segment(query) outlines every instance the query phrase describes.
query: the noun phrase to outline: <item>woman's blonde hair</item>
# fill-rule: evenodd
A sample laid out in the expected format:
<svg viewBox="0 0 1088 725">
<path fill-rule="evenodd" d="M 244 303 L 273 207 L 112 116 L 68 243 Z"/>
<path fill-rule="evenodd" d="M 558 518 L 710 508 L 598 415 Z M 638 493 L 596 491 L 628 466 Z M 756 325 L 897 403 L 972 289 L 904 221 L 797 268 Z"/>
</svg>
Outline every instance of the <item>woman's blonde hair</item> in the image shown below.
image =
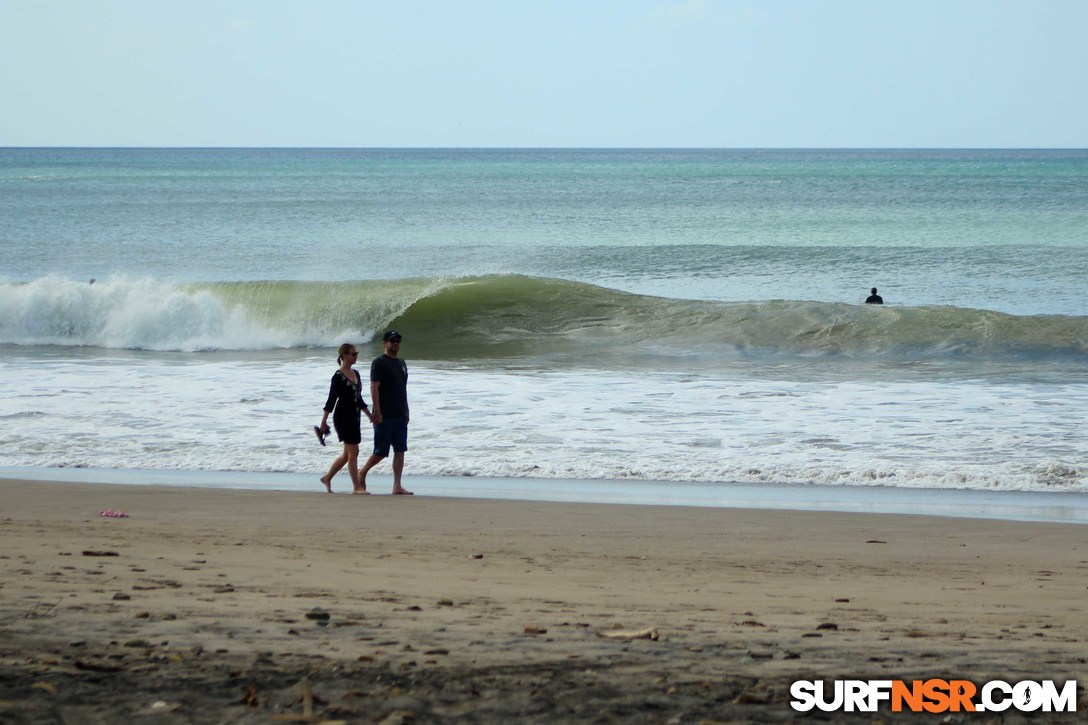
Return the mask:
<svg viewBox="0 0 1088 725">
<path fill-rule="evenodd" d="M 342 362 L 344 356 L 348 353 L 354 351 L 358 351 L 355 345 L 351 343 L 343 343 L 338 350 L 338 363 Z"/>
</svg>

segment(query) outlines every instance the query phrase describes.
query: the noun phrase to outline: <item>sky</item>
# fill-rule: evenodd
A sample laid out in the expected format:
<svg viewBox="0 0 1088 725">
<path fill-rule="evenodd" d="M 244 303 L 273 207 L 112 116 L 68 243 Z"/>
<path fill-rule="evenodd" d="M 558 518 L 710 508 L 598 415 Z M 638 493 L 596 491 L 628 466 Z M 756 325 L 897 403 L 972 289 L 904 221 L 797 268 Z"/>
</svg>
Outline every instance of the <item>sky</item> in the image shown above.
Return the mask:
<svg viewBox="0 0 1088 725">
<path fill-rule="evenodd" d="M 924 148 L 1088 148 L 1088 0 L 0 0 L 0 146 L 463 147 Z"/>
</svg>

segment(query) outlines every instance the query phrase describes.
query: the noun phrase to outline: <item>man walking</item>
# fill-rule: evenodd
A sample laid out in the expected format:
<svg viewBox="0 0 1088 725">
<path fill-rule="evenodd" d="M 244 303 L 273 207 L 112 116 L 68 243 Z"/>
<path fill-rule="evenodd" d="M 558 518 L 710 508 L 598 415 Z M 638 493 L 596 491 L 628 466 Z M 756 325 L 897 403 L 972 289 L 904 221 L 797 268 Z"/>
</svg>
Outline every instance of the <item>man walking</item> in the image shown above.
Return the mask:
<svg viewBox="0 0 1088 725">
<path fill-rule="evenodd" d="M 407 443 L 407 428 L 409 420 L 409 409 L 406 389 L 408 374 L 406 363 L 398 357 L 402 336 L 395 330 L 385 331 L 382 339 L 384 352 L 371 363 L 370 386 L 372 401 L 371 409 L 374 434 L 374 446 L 372 455 L 366 461 L 359 474 L 363 487 L 368 472 L 389 455 L 389 449 L 393 448 L 393 495 L 413 495 L 412 491 L 403 488 L 401 480 Z"/>
</svg>

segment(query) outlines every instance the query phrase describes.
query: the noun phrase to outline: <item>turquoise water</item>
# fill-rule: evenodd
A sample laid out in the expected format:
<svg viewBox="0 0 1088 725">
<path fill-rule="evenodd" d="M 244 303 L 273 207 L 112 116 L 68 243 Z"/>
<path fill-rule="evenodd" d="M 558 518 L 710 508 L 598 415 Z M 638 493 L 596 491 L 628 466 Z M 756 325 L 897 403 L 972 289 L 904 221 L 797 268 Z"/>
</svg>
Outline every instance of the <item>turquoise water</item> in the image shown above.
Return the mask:
<svg viewBox="0 0 1088 725">
<path fill-rule="evenodd" d="M 376 355 L 373 334 L 392 325 L 402 331 L 413 376 L 413 448 L 409 469 L 421 474 L 543 478 L 1077 492 L 1088 488 L 1083 412 L 1088 401 L 1088 151 L 975 151 L 0 149 L 0 422 L 0 466 L 303 472 L 323 469 L 330 451 L 316 448 L 311 434 L 340 342 L 351 339 Z M 881 289 L 884 307 L 860 305 L 872 285 Z"/>
<path fill-rule="evenodd" d="M 1022 314 L 1082 314 L 1081 282 L 1088 271 L 1088 151 L 757 151 L 97 150 L 0 150 L 0 266 L 6 281 L 29 281 L 50 273 L 76 279 L 124 274 L 182 281 L 367 280 L 512 273 L 581 281 L 633 292 L 712 300 L 759 301 L 772 299 L 856 302 L 875 284 L 896 304 L 969 307 Z"/>
</svg>

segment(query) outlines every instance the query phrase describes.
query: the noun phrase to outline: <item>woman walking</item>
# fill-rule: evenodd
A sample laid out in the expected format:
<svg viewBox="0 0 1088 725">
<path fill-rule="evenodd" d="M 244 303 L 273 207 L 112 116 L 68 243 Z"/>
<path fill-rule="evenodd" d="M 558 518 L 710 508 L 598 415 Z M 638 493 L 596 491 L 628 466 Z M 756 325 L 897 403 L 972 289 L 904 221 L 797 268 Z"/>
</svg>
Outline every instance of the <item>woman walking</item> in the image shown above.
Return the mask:
<svg viewBox="0 0 1088 725">
<path fill-rule="evenodd" d="M 332 493 L 332 479 L 346 464 L 352 481 L 354 494 L 367 494 L 365 483 L 360 482 L 358 466 L 359 445 L 361 441 L 361 416 L 364 412 L 369 420 L 372 416 L 362 397 L 361 377 L 352 366 L 357 360 L 359 353 L 354 344 L 346 343 L 341 345 L 338 351 L 339 366 L 332 376 L 329 393 L 320 425 L 314 428 L 319 440 L 323 446 L 325 437 L 329 432 L 327 422 L 331 412 L 338 439 L 343 443 L 343 451 L 333 462 L 327 474 L 320 479 L 329 493 Z"/>
</svg>

